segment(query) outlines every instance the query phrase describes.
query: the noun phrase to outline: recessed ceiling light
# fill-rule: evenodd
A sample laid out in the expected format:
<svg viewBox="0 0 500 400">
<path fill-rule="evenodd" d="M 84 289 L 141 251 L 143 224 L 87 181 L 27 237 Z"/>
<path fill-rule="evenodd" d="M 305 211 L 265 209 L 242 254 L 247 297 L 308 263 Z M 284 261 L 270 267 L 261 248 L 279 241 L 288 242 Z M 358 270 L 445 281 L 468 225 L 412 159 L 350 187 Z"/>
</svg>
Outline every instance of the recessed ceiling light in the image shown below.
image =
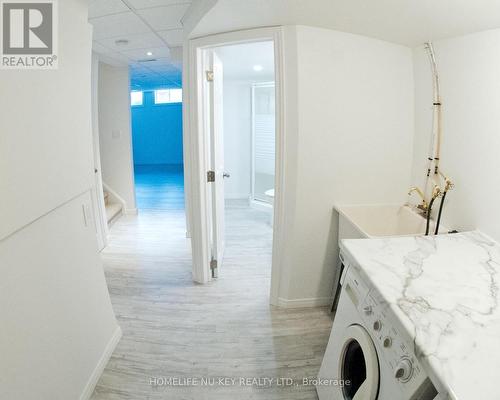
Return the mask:
<svg viewBox="0 0 500 400">
<path fill-rule="evenodd" d="M 115 41 L 115 44 L 118 46 L 125 46 L 129 44 L 129 40 L 125 39 L 119 39 Z"/>
<path fill-rule="evenodd" d="M 263 70 L 263 67 L 260 65 L 254 65 L 253 68 L 254 71 L 259 72 Z"/>
<path fill-rule="evenodd" d="M 146 54 L 148 55 L 146 56 L 151 56 L 154 54 L 150 51 L 149 50 Z"/>
</svg>

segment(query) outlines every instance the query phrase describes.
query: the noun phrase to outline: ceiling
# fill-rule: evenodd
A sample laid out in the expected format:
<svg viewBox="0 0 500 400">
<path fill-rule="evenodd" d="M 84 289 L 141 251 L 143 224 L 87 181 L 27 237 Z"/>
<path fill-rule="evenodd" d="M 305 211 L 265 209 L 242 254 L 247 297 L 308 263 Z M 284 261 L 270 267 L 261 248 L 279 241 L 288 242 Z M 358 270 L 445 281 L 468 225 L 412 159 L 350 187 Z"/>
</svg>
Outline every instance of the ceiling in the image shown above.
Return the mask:
<svg viewBox="0 0 500 400">
<path fill-rule="evenodd" d="M 131 84 L 133 88 L 177 87 L 181 86 L 183 27 L 181 21 L 191 4 L 191 0 L 91 0 L 89 7 L 89 21 L 94 27 L 93 50 L 98 53 L 102 61 L 115 66 L 130 66 L 131 74 Z M 125 40 L 128 42 L 120 44 L 119 40 Z"/>
<path fill-rule="evenodd" d="M 500 0 L 494 0 L 283 0 L 218 0 L 213 6 L 200 20 L 190 33 L 190 37 L 202 36 L 213 33 L 263 26 L 290 25 L 307 25 L 321 27 L 364 35 L 412 47 L 417 46 L 428 40 L 437 40 L 500 27 Z"/>
<path fill-rule="evenodd" d="M 182 46 L 184 36 L 183 21 L 189 37 L 198 37 L 213 33 L 265 26 L 290 25 L 307 25 L 354 33 L 414 47 L 426 41 L 442 39 L 500 27 L 500 0 L 382 0 L 371 1 L 361 0 L 90 0 L 89 20 L 94 26 L 94 40 L 93 47 L 103 61 L 113 65 L 130 65 L 132 84 L 137 88 L 181 86 Z M 120 39 L 127 39 L 128 43 L 120 46 L 115 43 Z"/>
<path fill-rule="evenodd" d="M 231 80 L 257 82 L 261 82 L 274 81 L 274 53 L 273 42 L 259 42 L 255 43 L 243 44 L 219 47 L 216 51 L 222 62 L 223 66 L 224 80 Z M 259 66 L 263 69 L 259 71 L 254 71 L 254 66 Z"/>
</svg>

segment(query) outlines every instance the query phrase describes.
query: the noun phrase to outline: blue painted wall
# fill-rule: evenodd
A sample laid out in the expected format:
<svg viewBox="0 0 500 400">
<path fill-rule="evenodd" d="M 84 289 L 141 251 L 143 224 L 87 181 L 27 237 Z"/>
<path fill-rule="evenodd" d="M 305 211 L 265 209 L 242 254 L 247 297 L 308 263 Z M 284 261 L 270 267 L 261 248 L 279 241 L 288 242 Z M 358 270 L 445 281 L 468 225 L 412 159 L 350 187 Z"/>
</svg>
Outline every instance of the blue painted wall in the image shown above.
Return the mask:
<svg viewBox="0 0 500 400">
<path fill-rule="evenodd" d="M 175 164 L 183 164 L 182 127 L 182 104 L 168 104 L 158 105 L 154 104 L 154 91 L 144 92 L 144 102 L 143 106 L 132 106 L 132 131 L 134 163 L 136 165 Z"/>
</svg>

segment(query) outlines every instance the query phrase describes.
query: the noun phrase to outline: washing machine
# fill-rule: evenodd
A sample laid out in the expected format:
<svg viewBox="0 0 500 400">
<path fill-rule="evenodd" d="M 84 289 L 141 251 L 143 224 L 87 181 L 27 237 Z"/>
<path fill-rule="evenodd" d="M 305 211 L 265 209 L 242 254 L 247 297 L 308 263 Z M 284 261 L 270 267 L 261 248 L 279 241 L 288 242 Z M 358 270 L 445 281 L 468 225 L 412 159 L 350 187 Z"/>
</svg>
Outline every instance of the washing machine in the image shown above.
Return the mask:
<svg viewBox="0 0 500 400">
<path fill-rule="evenodd" d="M 404 332 L 400 324 L 391 315 L 390 308 L 370 285 L 361 279 L 358 271 L 344 254 L 340 255 L 345 267 L 341 279 L 341 290 L 337 310 L 328 344 L 318 376 L 316 388 L 320 400 L 433 400 L 439 398 L 435 388 L 413 353 L 412 341 Z"/>
</svg>

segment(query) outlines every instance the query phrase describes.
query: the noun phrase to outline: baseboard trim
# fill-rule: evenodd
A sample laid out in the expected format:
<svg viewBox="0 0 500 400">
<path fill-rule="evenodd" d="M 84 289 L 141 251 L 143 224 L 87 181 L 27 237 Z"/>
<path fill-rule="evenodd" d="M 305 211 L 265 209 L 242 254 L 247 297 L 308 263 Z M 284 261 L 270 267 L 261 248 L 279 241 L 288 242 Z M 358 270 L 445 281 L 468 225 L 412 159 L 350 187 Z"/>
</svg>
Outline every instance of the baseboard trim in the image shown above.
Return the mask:
<svg viewBox="0 0 500 400">
<path fill-rule="evenodd" d="M 122 329 L 118 326 L 110 340 L 107 345 L 99 361 L 91 375 L 85 387 L 83 392 L 80 397 L 80 400 L 88 400 L 90 399 L 99 380 L 106 366 L 122 336 Z"/>
<path fill-rule="evenodd" d="M 293 299 L 288 299 L 278 298 L 278 306 L 284 308 L 304 308 L 319 307 L 331 305 L 333 301 L 333 297 L 321 297 L 317 298 L 313 298 Z"/>
</svg>

